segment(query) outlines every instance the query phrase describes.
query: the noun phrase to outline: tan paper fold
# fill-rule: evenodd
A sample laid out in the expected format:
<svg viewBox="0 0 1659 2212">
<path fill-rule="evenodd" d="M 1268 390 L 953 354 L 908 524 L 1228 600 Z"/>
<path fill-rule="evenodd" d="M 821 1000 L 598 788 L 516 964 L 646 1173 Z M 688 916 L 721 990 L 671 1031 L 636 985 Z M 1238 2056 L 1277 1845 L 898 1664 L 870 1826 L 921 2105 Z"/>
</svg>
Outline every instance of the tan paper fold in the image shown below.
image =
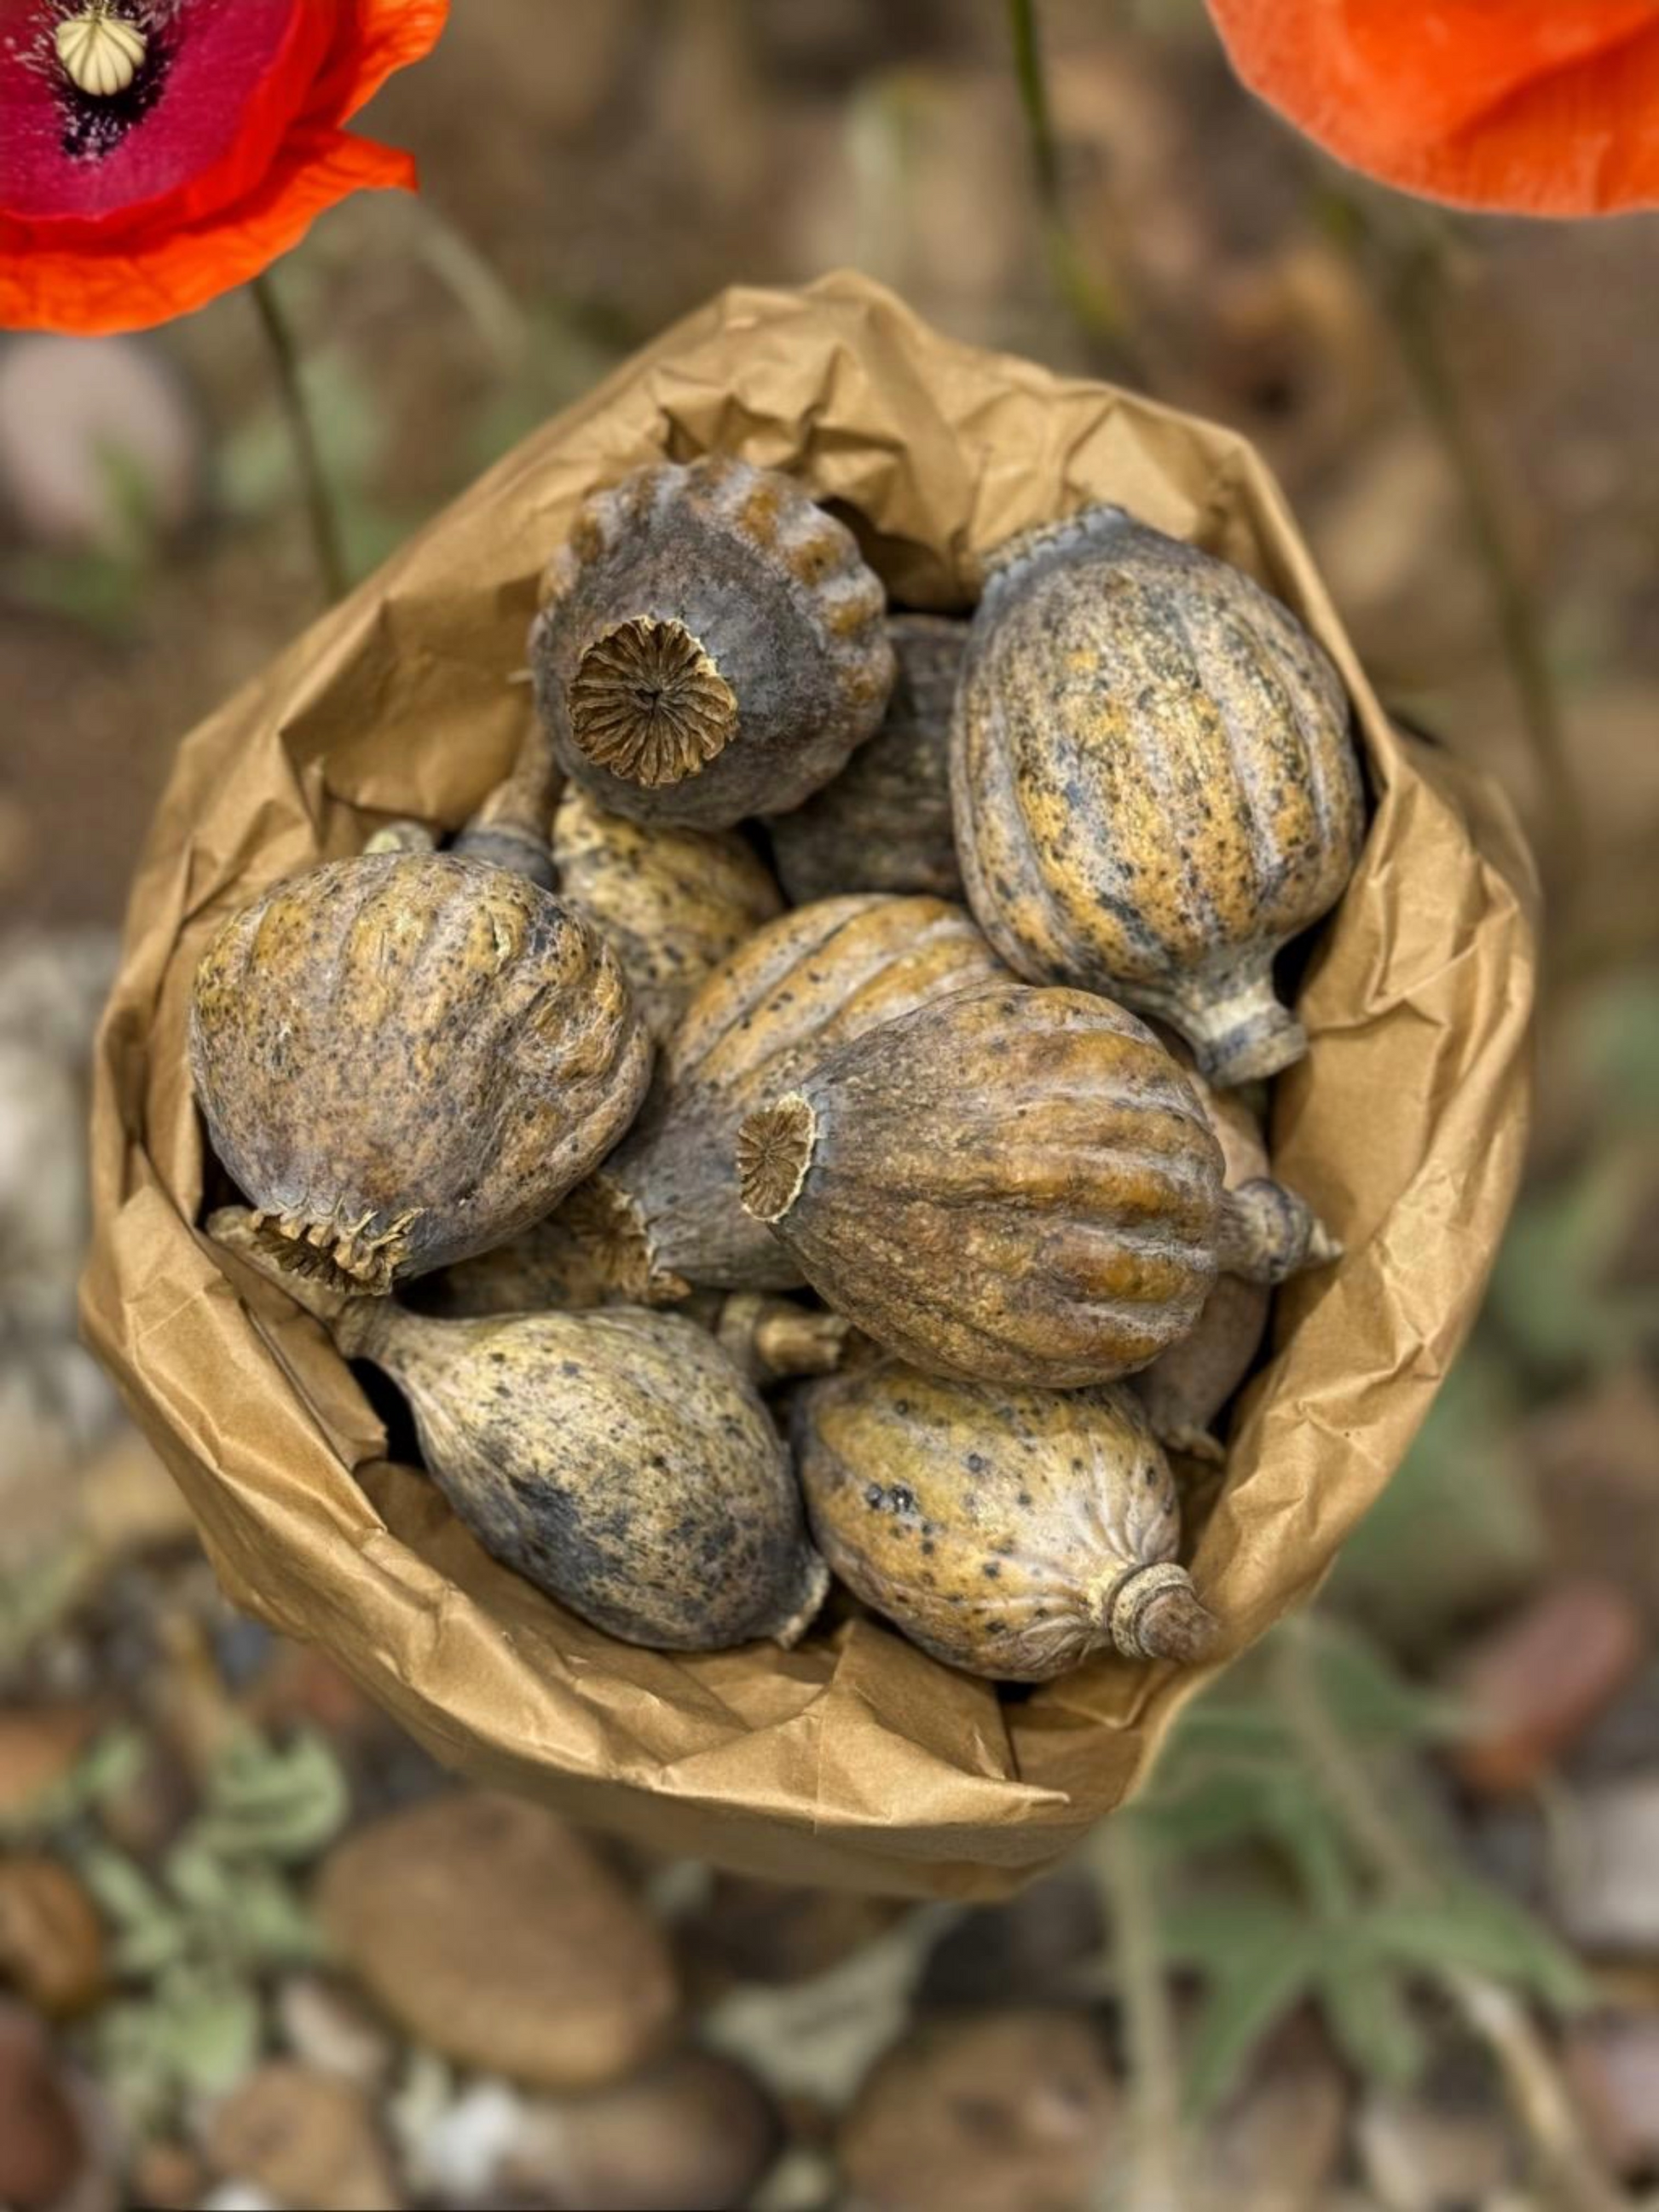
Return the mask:
<svg viewBox="0 0 1659 2212">
<path fill-rule="evenodd" d="M 87 1331 L 185 1492 L 228 1593 L 283 1632 L 323 1644 L 444 1760 L 652 1844 L 775 1877 L 982 1899 L 1006 1893 L 1059 1857 L 1133 1787 L 1195 1677 L 1106 1657 L 1019 1703 L 935 1665 L 884 1629 L 860 1620 L 786 1656 L 769 1648 L 685 1658 L 623 1647 L 581 1625 L 477 1551 L 419 1473 L 386 1463 L 380 1427 L 347 1369 L 281 1295 L 230 1275 L 198 1231 L 204 1158 L 185 1069 L 185 1010 L 194 965 L 222 916 L 278 877 L 358 847 L 376 817 L 395 812 L 459 824 L 507 764 L 530 708 L 520 671 L 538 574 L 586 491 L 653 457 L 727 450 L 796 473 L 853 523 L 897 602 L 946 610 L 970 603 L 978 555 L 1012 532 L 1103 498 L 1242 564 L 1301 613 L 1339 661 L 1356 701 L 1376 809 L 1358 875 L 1316 945 L 1299 1000 L 1313 1050 L 1277 1090 L 1277 1158 L 1346 1243 L 1341 1266 L 1280 1295 L 1273 1358 L 1247 1393 L 1218 1502 L 1194 1540 L 1193 1571 L 1235 1654 L 1310 1593 L 1404 1453 L 1472 1320 L 1516 1185 L 1524 1134 L 1533 887 L 1525 848 L 1499 799 L 1443 755 L 1390 732 L 1267 470 L 1238 437 L 1128 395 L 945 340 L 869 282 L 839 275 L 800 293 L 734 289 L 691 317 L 524 444 L 184 744 L 136 880 L 124 965 L 100 1040 L 94 1122 L 95 1237 L 83 1295 Z"/>
</svg>

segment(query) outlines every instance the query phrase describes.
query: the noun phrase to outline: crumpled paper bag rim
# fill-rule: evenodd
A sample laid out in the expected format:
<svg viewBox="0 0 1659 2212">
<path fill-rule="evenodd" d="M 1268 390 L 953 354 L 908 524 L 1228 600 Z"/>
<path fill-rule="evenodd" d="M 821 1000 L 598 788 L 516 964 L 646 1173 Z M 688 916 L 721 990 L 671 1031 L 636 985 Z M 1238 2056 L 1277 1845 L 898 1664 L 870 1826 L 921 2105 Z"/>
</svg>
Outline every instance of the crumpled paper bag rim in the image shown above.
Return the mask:
<svg viewBox="0 0 1659 2212">
<path fill-rule="evenodd" d="M 183 1487 L 228 1594 L 283 1632 L 319 1643 L 450 1765 L 641 1841 L 776 1878 L 981 1899 L 1005 1893 L 1052 1863 L 1136 1786 L 1185 1697 L 1311 1592 L 1406 1449 L 1473 1318 L 1515 1189 L 1524 1140 L 1534 888 L 1526 848 L 1502 799 L 1450 758 L 1389 728 L 1273 482 L 1245 441 L 1146 399 L 945 339 L 867 279 L 843 272 L 798 292 L 735 288 L 684 320 L 514 451 L 183 743 L 135 882 L 122 968 L 99 1041 L 93 1133 L 94 1237 L 82 1295 L 86 1332 Z M 200 1236 L 204 1154 L 184 1062 L 184 1024 L 194 963 L 222 915 L 281 875 L 357 848 L 376 818 L 409 812 L 454 826 L 507 766 L 530 708 L 517 672 L 541 568 L 584 492 L 647 459 L 720 448 L 798 473 L 854 526 L 898 604 L 951 611 L 970 605 L 982 552 L 1012 531 L 1103 498 L 1241 563 L 1299 612 L 1334 654 L 1352 695 L 1375 811 L 1354 884 L 1319 936 L 1297 999 L 1313 1050 L 1275 1089 L 1274 1158 L 1346 1240 L 1341 1265 L 1279 1294 L 1273 1353 L 1235 1415 L 1225 1484 L 1192 1546 L 1193 1572 L 1226 1632 L 1215 1663 L 1184 1673 L 1105 1657 L 1022 1700 L 941 1668 L 874 1621 L 854 1620 L 785 1655 L 768 1647 L 690 1656 L 643 1652 L 599 1636 L 479 1553 L 421 1474 L 386 1462 L 384 1433 L 356 1384 L 313 1325 Z"/>
</svg>

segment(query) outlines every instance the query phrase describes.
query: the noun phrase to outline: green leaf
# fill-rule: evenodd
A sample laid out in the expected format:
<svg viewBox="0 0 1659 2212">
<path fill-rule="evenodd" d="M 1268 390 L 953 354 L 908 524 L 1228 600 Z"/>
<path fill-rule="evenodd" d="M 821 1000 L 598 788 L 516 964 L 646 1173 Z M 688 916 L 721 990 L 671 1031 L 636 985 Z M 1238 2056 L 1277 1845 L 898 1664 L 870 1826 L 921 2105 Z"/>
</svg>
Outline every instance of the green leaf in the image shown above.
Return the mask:
<svg viewBox="0 0 1659 2212">
<path fill-rule="evenodd" d="M 1364 1956 L 1364 1941 L 1339 1946 L 1321 1977 L 1318 1993 L 1324 2016 L 1334 2037 L 1353 2067 L 1364 2077 L 1391 2087 L 1407 2087 L 1423 2076 L 1430 2057 L 1427 2040 L 1413 2014 L 1398 1973 L 1379 1959 Z"/>
<path fill-rule="evenodd" d="M 1332 1719 L 1350 1741 L 1366 1740 L 1371 1746 L 1455 1741 L 1468 1732 L 1468 1717 L 1454 1699 L 1408 1680 L 1375 1643 L 1352 1627 L 1322 1614 L 1297 1624 L 1297 1632 L 1312 1638 L 1319 1695 Z"/>
<path fill-rule="evenodd" d="M 183 1957 L 191 1947 L 188 1916 L 125 1855 L 100 1844 L 75 1854 L 76 1869 L 114 1931 L 113 1961 L 121 1974 L 138 1978 L 152 1977 Z"/>
<path fill-rule="evenodd" d="M 0 1842 L 11 1843 L 52 1834 L 68 1826 L 126 1787 L 140 1770 L 147 1755 L 143 1739 L 137 1729 L 116 1726 L 100 1734 L 68 1773 L 0 1822 Z"/>
<path fill-rule="evenodd" d="M 1512 1901 L 1481 1886 L 1461 1884 L 1443 1898 L 1424 1903 L 1386 1903 L 1372 1907 L 1365 1919 L 1372 1946 L 1401 1963 L 1431 1974 L 1460 1967 L 1520 1986 L 1559 2011 L 1575 2011 L 1590 2001 L 1591 1985 L 1577 1965 L 1539 1923 Z"/>
<path fill-rule="evenodd" d="M 251 1729 L 238 1735 L 216 1760 L 206 1781 L 204 1810 L 191 1831 L 193 1842 L 224 1860 L 259 1856 L 300 1863 L 315 1856 L 340 1831 L 349 1813 L 349 1790 L 342 1768 L 325 1738 L 314 1730 L 298 1731 L 283 1747 L 275 1747 Z"/>
<path fill-rule="evenodd" d="M 1226 1974 L 1215 1979 L 1204 2003 L 1188 2054 L 1185 2094 L 1194 2118 L 1200 2120 L 1212 2113 L 1237 2086 L 1249 2057 L 1260 2041 L 1318 1985 L 1325 1930 L 1304 1923 L 1291 1932 L 1277 1918 L 1263 1926 L 1256 1944 L 1242 1948 Z"/>
</svg>

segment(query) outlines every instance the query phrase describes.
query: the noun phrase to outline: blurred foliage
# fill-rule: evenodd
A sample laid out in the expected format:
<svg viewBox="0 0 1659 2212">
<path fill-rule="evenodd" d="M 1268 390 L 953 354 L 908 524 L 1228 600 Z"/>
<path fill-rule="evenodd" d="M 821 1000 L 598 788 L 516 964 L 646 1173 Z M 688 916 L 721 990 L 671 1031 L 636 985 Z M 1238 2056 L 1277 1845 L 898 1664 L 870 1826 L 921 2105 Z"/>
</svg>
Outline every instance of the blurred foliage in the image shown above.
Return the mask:
<svg viewBox="0 0 1659 2212">
<path fill-rule="evenodd" d="M 1187 1710 L 1146 1790 L 1127 1813 L 1160 1870 L 1160 1940 L 1169 1964 L 1197 1975 L 1205 1992 L 1186 2057 L 1186 2100 L 1194 2119 L 1211 2116 L 1237 2087 L 1260 2041 L 1305 2003 L 1317 2005 L 1338 2047 L 1362 2075 L 1396 2086 L 1420 2079 L 1432 2055 L 1416 1992 L 1459 1968 L 1508 1984 L 1559 2011 L 1584 2002 L 1587 1984 L 1573 1961 L 1522 1908 L 1471 1877 L 1459 1862 L 1456 1840 L 1434 1818 L 1412 1756 L 1456 1740 L 1463 1723 L 1453 1703 L 1412 1682 L 1370 1638 L 1327 1616 L 1291 1624 Z M 1352 1762 L 1369 1777 L 1366 1808 L 1357 1809 L 1328 1759 L 1315 1756 L 1282 1684 L 1291 1665 Z M 1413 1881 L 1384 1878 L 1364 1821 L 1385 1817 Z"/>
</svg>

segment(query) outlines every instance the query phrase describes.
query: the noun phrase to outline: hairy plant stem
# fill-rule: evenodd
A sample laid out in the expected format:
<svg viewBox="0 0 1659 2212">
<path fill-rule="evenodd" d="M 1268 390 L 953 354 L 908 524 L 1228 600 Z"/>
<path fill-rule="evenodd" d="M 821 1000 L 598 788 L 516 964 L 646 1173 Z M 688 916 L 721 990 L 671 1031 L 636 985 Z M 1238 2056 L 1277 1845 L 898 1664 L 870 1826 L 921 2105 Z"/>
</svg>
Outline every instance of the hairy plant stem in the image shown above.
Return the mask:
<svg viewBox="0 0 1659 2212">
<path fill-rule="evenodd" d="M 1475 1972 L 1448 1967 L 1436 1978 L 1467 2027 L 1492 2057 L 1529 2143 L 1550 2203 L 1564 2212 L 1615 2212 L 1624 2201 L 1587 2142 L 1551 2056 L 1523 2003 L 1504 1985 Z M 1382 1888 L 1404 1899 L 1433 1897 L 1441 1887 L 1433 1868 L 1395 1817 L 1374 1775 L 1333 1719 L 1321 1692 L 1313 1654 L 1316 1632 L 1306 1620 L 1294 1620 L 1281 1629 L 1274 1646 L 1274 1685 L 1283 1711 L 1316 1778 L 1359 1856 Z"/>
<path fill-rule="evenodd" d="M 1145 383 L 1145 372 L 1128 333 L 1123 305 L 1084 257 L 1067 216 L 1059 145 L 1054 129 L 1035 0 L 1006 0 L 1012 59 L 1024 120 L 1050 282 L 1060 301 L 1092 353 L 1114 372 Z"/>
<path fill-rule="evenodd" d="M 1124 1811 L 1108 1821 L 1098 1837 L 1098 1873 L 1109 1918 L 1115 1990 L 1122 2008 L 1130 2070 L 1130 2153 L 1127 2178 L 1112 2201 L 1126 2212 L 1180 2212 L 1188 2200 L 1183 2193 L 1179 2051 L 1158 1933 L 1158 1910 L 1141 1832 L 1133 1812 Z"/>
<path fill-rule="evenodd" d="M 249 288 L 271 362 L 302 492 L 319 579 L 325 601 L 330 604 L 343 597 L 349 585 L 337 504 L 324 467 L 293 327 L 268 270 L 252 279 Z"/>
</svg>

